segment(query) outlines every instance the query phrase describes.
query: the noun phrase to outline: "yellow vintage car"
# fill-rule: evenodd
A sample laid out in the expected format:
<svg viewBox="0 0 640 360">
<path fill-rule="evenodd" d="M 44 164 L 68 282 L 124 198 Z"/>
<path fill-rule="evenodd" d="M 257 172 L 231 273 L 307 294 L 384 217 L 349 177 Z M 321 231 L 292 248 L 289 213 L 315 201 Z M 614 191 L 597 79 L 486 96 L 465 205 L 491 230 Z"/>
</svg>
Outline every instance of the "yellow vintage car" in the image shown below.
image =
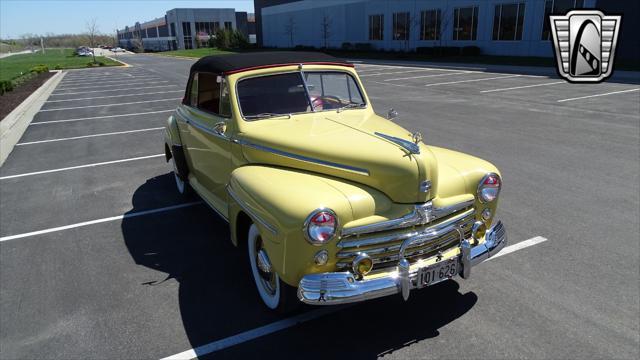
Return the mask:
<svg viewBox="0 0 640 360">
<path fill-rule="evenodd" d="M 266 52 L 204 57 L 192 66 L 183 102 L 168 119 L 165 134 L 166 160 L 172 162 L 178 191 L 183 194 L 194 191 L 229 224 L 231 241 L 246 254 L 259 296 L 268 308 L 287 312 L 298 304 L 327 305 L 350 303 L 396 294 L 408 299 L 410 292 L 458 276 L 468 278 L 473 267 L 498 252 L 506 243 L 505 227 L 494 217 L 502 183 L 499 171 L 491 163 L 472 156 L 422 143 L 420 133 L 412 133 L 390 120 L 376 114 L 353 64 L 321 53 L 301 52 Z"/>
</svg>

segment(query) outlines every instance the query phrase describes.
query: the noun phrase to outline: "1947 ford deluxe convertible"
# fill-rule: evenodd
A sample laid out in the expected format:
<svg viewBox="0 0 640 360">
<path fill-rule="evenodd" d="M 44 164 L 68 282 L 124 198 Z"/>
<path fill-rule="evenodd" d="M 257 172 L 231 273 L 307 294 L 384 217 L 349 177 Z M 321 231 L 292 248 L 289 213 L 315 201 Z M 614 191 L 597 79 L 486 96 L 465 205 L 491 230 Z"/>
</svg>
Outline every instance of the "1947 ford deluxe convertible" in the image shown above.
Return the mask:
<svg viewBox="0 0 640 360">
<path fill-rule="evenodd" d="M 184 100 L 168 121 L 165 134 L 166 160 L 172 162 L 178 191 L 184 194 L 192 190 L 229 223 L 232 242 L 247 253 L 249 266 L 261 299 L 271 310 L 288 311 L 301 302 L 314 305 L 342 304 L 396 294 L 408 299 L 410 292 L 458 276 L 468 278 L 473 267 L 498 252 L 506 243 L 505 227 L 494 217 L 502 183 L 499 171 L 489 162 L 458 152 L 424 144 L 419 133 L 411 133 L 392 121 L 376 115 L 353 65 L 345 61 L 320 53 L 288 52 L 231 54 L 202 58 L 192 66 Z"/>
</svg>

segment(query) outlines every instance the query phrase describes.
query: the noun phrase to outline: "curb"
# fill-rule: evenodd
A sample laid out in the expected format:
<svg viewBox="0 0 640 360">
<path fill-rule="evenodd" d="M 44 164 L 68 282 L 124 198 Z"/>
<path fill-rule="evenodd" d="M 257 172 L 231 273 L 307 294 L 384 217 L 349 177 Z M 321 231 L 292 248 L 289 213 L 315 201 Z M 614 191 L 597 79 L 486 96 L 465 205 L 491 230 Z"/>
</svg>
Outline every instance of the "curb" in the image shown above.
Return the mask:
<svg viewBox="0 0 640 360">
<path fill-rule="evenodd" d="M 16 144 L 20 139 L 31 122 L 46 100 L 62 79 L 66 73 L 61 70 L 51 70 L 56 73 L 36 90 L 1 121 L 0 122 L 0 166 L 4 163 Z"/>
<path fill-rule="evenodd" d="M 103 57 L 104 57 L 117 62 L 123 64 L 123 67 L 131 67 L 133 66 L 125 62 L 118 59 L 114 58 L 110 56 L 107 56 L 103 55 Z"/>
<path fill-rule="evenodd" d="M 175 55 L 165 55 L 158 53 L 143 53 L 143 55 L 148 55 L 173 58 L 188 60 L 196 60 L 200 58 L 196 57 L 192 57 Z"/>
</svg>

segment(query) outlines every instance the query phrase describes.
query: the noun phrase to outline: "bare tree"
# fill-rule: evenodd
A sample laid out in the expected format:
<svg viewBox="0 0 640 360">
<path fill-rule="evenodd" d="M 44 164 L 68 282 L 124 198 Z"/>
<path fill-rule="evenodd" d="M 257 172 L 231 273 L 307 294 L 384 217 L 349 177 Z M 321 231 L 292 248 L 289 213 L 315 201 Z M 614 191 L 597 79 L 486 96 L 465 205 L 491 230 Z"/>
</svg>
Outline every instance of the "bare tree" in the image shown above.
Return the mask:
<svg viewBox="0 0 640 360">
<path fill-rule="evenodd" d="M 323 41 L 323 45 L 326 50 L 328 47 L 328 41 L 331 36 L 331 31 L 332 19 L 327 15 L 329 14 L 324 13 L 321 24 L 321 33 Z"/>
<path fill-rule="evenodd" d="M 289 38 L 290 42 L 290 47 L 293 48 L 293 42 L 295 30 L 295 21 L 292 16 L 289 16 L 287 23 L 285 23 L 284 32 Z"/>
<path fill-rule="evenodd" d="M 93 59 L 93 63 L 95 64 L 96 63 L 94 50 L 96 37 L 98 36 L 98 29 L 95 18 L 90 19 L 86 24 L 87 31 L 87 35 L 92 52 L 91 52 Z"/>
</svg>

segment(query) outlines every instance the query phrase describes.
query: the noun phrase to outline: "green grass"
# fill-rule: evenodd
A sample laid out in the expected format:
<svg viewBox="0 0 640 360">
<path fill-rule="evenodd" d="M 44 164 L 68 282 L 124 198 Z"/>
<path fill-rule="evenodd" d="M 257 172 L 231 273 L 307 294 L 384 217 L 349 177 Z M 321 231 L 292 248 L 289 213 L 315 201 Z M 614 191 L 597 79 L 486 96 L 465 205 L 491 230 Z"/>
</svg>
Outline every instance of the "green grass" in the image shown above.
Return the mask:
<svg viewBox="0 0 640 360">
<path fill-rule="evenodd" d="M 13 45 L 2 42 L 0 42 L 0 53 L 4 53 L 15 52 L 24 50 L 24 47 L 21 45 L 17 44 Z"/>
<path fill-rule="evenodd" d="M 14 80 L 30 72 L 31 68 L 38 65 L 45 65 L 51 70 L 60 69 L 84 68 L 92 61 L 92 57 L 81 57 L 74 55 L 74 49 L 46 49 L 44 54 L 39 52 L 31 54 L 27 54 L 15 55 L 0 59 L 0 80 Z M 104 63 L 107 66 L 114 66 L 121 65 L 120 63 L 103 57 L 96 57 L 96 61 Z"/>
<path fill-rule="evenodd" d="M 177 50 L 173 51 L 169 51 L 158 53 L 161 55 L 180 56 L 196 58 L 200 58 L 205 56 L 227 54 L 234 53 L 234 51 L 221 50 L 214 48 L 198 48 L 200 49 Z"/>
</svg>

